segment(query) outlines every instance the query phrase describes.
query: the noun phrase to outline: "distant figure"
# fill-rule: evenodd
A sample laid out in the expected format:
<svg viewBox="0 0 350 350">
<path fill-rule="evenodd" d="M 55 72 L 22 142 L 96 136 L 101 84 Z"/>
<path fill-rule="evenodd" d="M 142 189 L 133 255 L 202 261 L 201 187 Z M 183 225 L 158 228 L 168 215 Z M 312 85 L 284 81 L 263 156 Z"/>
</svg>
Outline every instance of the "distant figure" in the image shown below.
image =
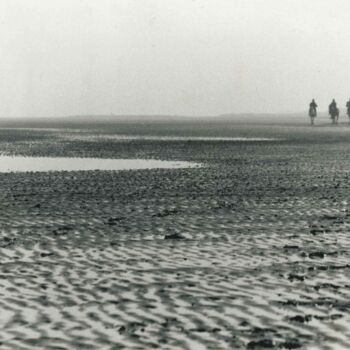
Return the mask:
<svg viewBox="0 0 350 350">
<path fill-rule="evenodd" d="M 334 124 L 338 123 L 339 115 L 339 110 L 335 101 L 335 99 L 334 98 L 329 106 L 329 113 L 331 117 L 332 121 L 333 125 Z"/>
<path fill-rule="evenodd" d="M 309 106 L 309 114 L 311 121 L 311 125 L 314 125 L 314 120 L 317 115 L 317 107 L 318 107 L 314 99 L 313 98 Z"/>
<path fill-rule="evenodd" d="M 350 98 L 349 100 L 346 104 L 347 110 L 347 114 L 349 118 L 349 124 L 350 122 Z"/>
</svg>

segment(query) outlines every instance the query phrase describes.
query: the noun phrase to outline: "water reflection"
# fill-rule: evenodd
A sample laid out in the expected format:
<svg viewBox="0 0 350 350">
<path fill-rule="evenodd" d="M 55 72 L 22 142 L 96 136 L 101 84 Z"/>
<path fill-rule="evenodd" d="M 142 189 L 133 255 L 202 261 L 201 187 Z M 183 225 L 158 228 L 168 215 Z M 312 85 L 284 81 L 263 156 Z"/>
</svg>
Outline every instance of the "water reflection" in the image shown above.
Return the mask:
<svg viewBox="0 0 350 350">
<path fill-rule="evenodd" d="M 158 169 L 173 168 L 191 168 L 201 166 L 197 163 L 195 163 L 180 161 L 168 161 L 148 159 L 111 159 L 89 158 L 44 157 L 1 156 L 0 157 L 0 173 L 21 172 L 35 172 L 58 171 L 77 171 L 100 170 L 126 170 L 149 169 L 160 168 Z"/>
<path fill-rule="evenodd" d="M 220 141 L 243 142 L 252 142 L 277 141 L 282 140 L 277 138 L 257 137 L 217 137 L 195 136 L 162 136 L 140 135 L 134 135 L 112 134 L 111 135 L 105 134 L 93 134 L 85 135 L 67 134 L 62 137 L 72 140 L 91 141 L 100 141 L 106 140 L 120 142 L 135 141 L 139 140 L 140 141 L 193 141 L 217 142 Z"/>
</svg>

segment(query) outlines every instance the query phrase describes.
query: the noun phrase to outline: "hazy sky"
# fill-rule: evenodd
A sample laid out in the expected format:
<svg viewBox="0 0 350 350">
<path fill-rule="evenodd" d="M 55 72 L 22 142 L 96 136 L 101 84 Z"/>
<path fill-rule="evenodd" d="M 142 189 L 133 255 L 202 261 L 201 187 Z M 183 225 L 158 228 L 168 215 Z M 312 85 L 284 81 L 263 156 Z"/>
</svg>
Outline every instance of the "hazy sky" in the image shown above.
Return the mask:
<svg viewBox="0 0 350 350">
<path fill-rule="evenodd" d="M 325 109 L 333 96 L 342 106 L 350 96 L 350 0 L 0 0 L 0 25 L 1 61 L 0 80 L 0 116 L 52 116 L 86 114 L 150 114 L 213 115 L 232 112 L 279 112 L 300 111 L 306 108 L 311 98 L 315 97 L 321 109 Z"/>
</svg>

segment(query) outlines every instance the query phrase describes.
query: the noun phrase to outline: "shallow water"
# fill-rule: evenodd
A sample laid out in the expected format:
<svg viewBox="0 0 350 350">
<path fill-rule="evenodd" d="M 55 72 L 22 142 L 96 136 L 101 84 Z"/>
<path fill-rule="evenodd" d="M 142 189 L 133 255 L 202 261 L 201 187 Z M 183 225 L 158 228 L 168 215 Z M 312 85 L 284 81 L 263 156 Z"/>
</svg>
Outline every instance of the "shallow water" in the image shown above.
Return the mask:
<svg viewBox="0 0 350 350">
<path fill-rule="evenodd" d="M 248 137 L 244 136 L 225 136 L 227 137 L 219 136 L 184 136 L 146 135 L 114 134 L 91 134 L 91 131 L 82 129 L 65 128 L 19 127 L 0 127 L 0 130 L 17 130 L 45 132 L 55 132 L 64 133 L 63 137 L 66 139 L 85 140 L 90 140 L 88 141 L 96 140 L 100 141 L 106 139 L 106 140 L 123 141 L 145 140 L 146 141 L 218 141 L 245 142 L 259 141 L 261 142 L 268 141 L 281 141 L 281 138 L 252 136 Z"/>
<path fill-rule="evenodd" d="M 101 134 L 99 135 L 79 135 L 77 138 L 77 135 L 69 135 L 65 137 L 69 139 L 73 138 L 74 139 L 94 141 L 108 140 L 119 141 L 119 142 L 140 140 L 149 141 L 202 141 L 215 142 L 220 141 L 243 142 L 249 142 L 256 141 L 260 142 L 273 141 L 278 141 L 282 140 L 277 138 L 257 137 L 220 137 L 198 136 L 164 136 L 142 135 L 132 135 L 114 134 L 110 135 L 106 134 Z"/>
<path fill-rule="evenodd" d="M 21 172 L 35 172 L 58 171 L 78 171 L 101 170 L 109 171 L 114 170 L 127 170 L 150 169 L 160 168 L 159 169 L 179 168 L 198 167 L 199 163 L 195 163 L 180 161 L 168 161 L 149 159 L 111 159 L 89 158 L 48 157 L 34 157 L 12 156 L 0 156 L 0 173 Z"/>
</svg>

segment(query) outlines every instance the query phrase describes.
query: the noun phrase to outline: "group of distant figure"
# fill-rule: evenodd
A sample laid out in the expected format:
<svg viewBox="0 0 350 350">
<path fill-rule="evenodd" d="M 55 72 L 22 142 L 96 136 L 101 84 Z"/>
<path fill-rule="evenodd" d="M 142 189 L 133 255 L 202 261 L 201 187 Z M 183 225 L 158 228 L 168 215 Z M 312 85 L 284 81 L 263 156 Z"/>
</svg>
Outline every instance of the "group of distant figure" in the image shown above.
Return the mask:
<svg viewBox="0 0 350 350">
<path fill-rule="evenodd" d="M 337 124 L 339 119 L 339 116 L 340 112 L 336 102 L 334 98 L 328 107 L 328 111 L 333 124 Z M 311 125 L 314 125 L 314 120 L 317 115 L 317 107 L 318 107 L 314 99 L 313 98 L 309 106 L 309 114 L 311 121 Z M 347 114 L 349 118 L 349 123 L 350 121 L 350 98 L 349 100 L 346 104 L 347 112 Z"/>
</svg>

